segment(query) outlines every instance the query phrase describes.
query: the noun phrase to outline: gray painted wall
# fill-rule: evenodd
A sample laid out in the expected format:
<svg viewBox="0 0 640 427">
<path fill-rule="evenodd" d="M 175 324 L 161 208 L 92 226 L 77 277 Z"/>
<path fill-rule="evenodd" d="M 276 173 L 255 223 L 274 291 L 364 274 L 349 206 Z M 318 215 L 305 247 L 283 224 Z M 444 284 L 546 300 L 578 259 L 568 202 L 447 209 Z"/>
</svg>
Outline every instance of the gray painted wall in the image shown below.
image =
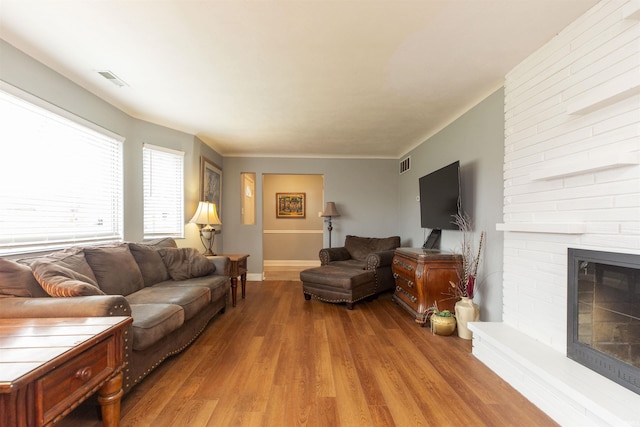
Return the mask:
<svg viewBox="0 0 640 427">
<path fill-rule="evenodd" d="M 502 270 L 503 240 L 502 232 L 496 231 L 496 223 L 502 223 L 503 190 L 504 119 L 503 106 L 504 92 L 501 88 L 440 132 L 410 152 L 412 169 L 399 177 L 397 203 L 399 210 L 398 233 L 403 237 L 403 245 L 417 247 L 422 245 L 429 231 L 420 228 L 419 203 L 415 200 L 419 193 L 418 179 L 422 176 L 458 160 L 461 165 L 462 208 L 469 214 L 477 234 L 482 230 L 487 232 L 477 297 L 473 298 L 481 307 L 481 319 L 487 321 L 500 321 L 502 317 Z M 455 250 L 461 246 L 461 232 L 443 230 L 441 249 Z"/>
<path fill-rule="evenodd" d="M 384 159 L 328 159 L 284 158 L 244 158 L 226 157 L 223 166 L 223 206 L 225 218 L 223 226 L 226 237 L 224 249 L 228 253 L 250 253 L 248 267 L 250 273 L 262 273 L 263 248 L 262 241 L 263 217 L 262 208 L 263 202 L 262 175 L 267 174 L 313 174 L 324 175 L 324 201 L 334 201 L 341 215 L 333 221 L 332 246 L 341 246 L 347 234 L 375 237 L 397 235 L 398 210 L 395 204 L 398 174 L 396 160 Z M 240 225 L 240 175 L 244 172 L 256 172 L 256 194 L 257 216 L 255 225 Z M 324 246 L 328 246 L 328 232 L 324 226 Z"/>
</svg>

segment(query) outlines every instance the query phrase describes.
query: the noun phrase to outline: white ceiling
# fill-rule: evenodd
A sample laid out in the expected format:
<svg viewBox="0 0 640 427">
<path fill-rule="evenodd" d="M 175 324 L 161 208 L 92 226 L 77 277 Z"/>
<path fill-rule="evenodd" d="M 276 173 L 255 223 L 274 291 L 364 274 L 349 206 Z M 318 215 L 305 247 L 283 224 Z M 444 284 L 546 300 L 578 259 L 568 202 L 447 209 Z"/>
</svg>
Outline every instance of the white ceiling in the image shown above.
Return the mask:
<svg viewBox="0 0 640 427">
<path fill-rule="evenodd" d="M 390 0 L 313 0 L 209 1 L 63 0 L 0 0 L 0 37 L 133 117 L 194 134 L 224 156 L 312 156 L 398 158 L 450 123 L 501 85 L 507 72 L 595 4 L 598 0 L 432 0 L 412 1 Z M 108 69 L 129 85 L 119 89 L 96 73 Z"/>
</svg>

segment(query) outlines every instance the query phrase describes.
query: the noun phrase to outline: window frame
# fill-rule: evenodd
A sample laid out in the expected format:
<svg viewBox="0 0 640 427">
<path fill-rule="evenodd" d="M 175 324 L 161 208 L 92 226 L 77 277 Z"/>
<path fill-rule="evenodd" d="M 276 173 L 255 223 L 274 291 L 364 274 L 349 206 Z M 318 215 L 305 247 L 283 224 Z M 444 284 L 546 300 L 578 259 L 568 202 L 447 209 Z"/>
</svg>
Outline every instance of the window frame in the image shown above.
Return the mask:
<svg viewBox="0 0 640 427">
<path fill-rule="evenodd" d="M 69 160 L 63 164 L 53 163 L 50 168 L 31 167 L 27 172 L 19 172 L 0 195 L 4 209 L 0 205 L 0 221 L 6 221 L 4 228 L 0 223 L 0 256 L 49 251 L 77 245 L 110 243 L 124 241 L 124 137 L 0 80 L 0 95 L 2 101 L 23 109 L 34 116 L 33 128 L 28 131 L 34 139 L 40 131 L 39 125 L 58 132 L 57 136 L 63 141 L 62 135 L 73 135 L 67 146 L 58 145 L 63 153 L 75 146 L 87 149 L 83 153 L 101 153 L 95 158 L 108 160 L 109 164 L 100 170 L 107 171 L 103 177 L 96 177 L 95 182 L 107 182 L 108 191 L 93 191 L 97 196 L 87 203 L 86 190 L 79 190 L 79 186 L 63 197 L 58 194 L 32 191 L 18 197 L 16 189 L 23 191 L 34 185 L 28 180 L 51 180 L 52 173 L 74 171 L 78 163 L 78 153 L 61 157 Z M 22 150 L 21 141 L 34 141 L 25 133 L 8 133 L 10 149 L 17 156 L 28 155 L 30 160 L 38 159 L 28 147 Z M 90 216 L 100 217 L 90 205 L 96 201 L 100 205 L 109 205 L 104 224 L 100 219 L 89 221 Z M 65 220 L 71 211 L 87 217 L 75 224 L 65 226 L 55 220 Z M 17 209 L 27 213 L 29 205 L 34 206 L 30 215 L 12 215 L 10 210 Z M 78 201 L 75 209 L 66 199 L 74 197 Z M 37 217 L 39 221 L 29 220 L 28 216 Z M 41 176 L 34 175 L 34 171 L 42 171 Z M 21 178 L 24 186 L 18 188 Z M 20 140 L 18 134 L 28 139 Z M 109 227 L 100 229 L 105 223 Z M 61 144 L 52 137 L 53 142 Z M 53 201 L 59 204 L 49 204 Z"/>
<path fill-rule="evenodd" d="M 184 206 L 184 164 L 185 152 L 164 147 L 148 143 L 144 143 L 142 148 L 143 156 L 143 234 L 145 240 L 169 237 L 181 239 L 185 237 Z M 157 204 L 157 202 L 151 203 L 148 185 L 153 185 L 147 182 L 148 178 L 155 179 L 159 179 L 163 182 L 175 182 L 175 177 L 179 177 L 179 183 L 175 184 L 173 200 L 178 202 L 178 207 L 172 207 L 168 209 L 175 215 L 173 222 L 174 230 L 168 231 L 158 226 L 150 226 L 148 221 L 159 222 L 159 220 L 149 217 L 153 216 L 153 211 L 149 210 L 151 204 Z M 149 160 L 153 169 L 153 155 L 158 156 L 160 161 L 162 157 L 173 156 L 173 160 L 179 159 L 179 171 L 174 169 L 170 175 L 162 175 L 167 170 L 147 170 L 147 153 L 152 156 Z M 157 205 L 153 208 L 157 216 Z M 153 176 L 148 176 L 147 173 L 157 174 Z M 171 195 L 165 195 L 167 199 Z"/>
</svg>

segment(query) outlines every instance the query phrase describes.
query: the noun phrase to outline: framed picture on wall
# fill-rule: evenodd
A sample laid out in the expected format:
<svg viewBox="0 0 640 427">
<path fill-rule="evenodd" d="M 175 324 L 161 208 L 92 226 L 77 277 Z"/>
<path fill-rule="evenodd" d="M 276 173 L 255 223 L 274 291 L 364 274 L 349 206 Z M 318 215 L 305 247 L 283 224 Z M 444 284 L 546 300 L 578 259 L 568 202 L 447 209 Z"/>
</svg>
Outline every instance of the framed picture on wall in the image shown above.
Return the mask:
<svg viewBox="0 0 640 427">
<path fill-rule="evenodd" d="M 276 193 L 276 218 L 305 218 L 306 210 L 306 193 Z"/>
<path fill-rule="evenodd" d="M 221 202 L 222 198 L 221 194 L 222 190 L 222 169 L 205 157 L 201 155 L 201 201 L 207 201 L 216 204 L 218 215 L 221 216 Z"/>
</svg>

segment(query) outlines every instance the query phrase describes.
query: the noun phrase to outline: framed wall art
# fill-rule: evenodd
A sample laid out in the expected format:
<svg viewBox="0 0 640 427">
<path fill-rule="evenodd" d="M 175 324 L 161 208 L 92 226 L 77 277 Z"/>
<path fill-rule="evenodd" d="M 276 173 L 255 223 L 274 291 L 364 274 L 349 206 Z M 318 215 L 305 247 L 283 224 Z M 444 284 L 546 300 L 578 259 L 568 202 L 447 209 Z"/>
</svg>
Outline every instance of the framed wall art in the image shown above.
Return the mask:
<svg viewBox="0 0 640 427">
<path fill-rule="evenodd" d="M 306 210 L 306 193 L 276 193 L 276 218 L 305 218 Z"/>
<path fill-rule="evenodd" d="M 222 211 L 221 209 L 222 191 L 222 171 L 220 167 L 203 156 L 201 156 L 201 201 L 206 201 L 217 204 L 218 215 L 220 216 Z"/>
</svg>

